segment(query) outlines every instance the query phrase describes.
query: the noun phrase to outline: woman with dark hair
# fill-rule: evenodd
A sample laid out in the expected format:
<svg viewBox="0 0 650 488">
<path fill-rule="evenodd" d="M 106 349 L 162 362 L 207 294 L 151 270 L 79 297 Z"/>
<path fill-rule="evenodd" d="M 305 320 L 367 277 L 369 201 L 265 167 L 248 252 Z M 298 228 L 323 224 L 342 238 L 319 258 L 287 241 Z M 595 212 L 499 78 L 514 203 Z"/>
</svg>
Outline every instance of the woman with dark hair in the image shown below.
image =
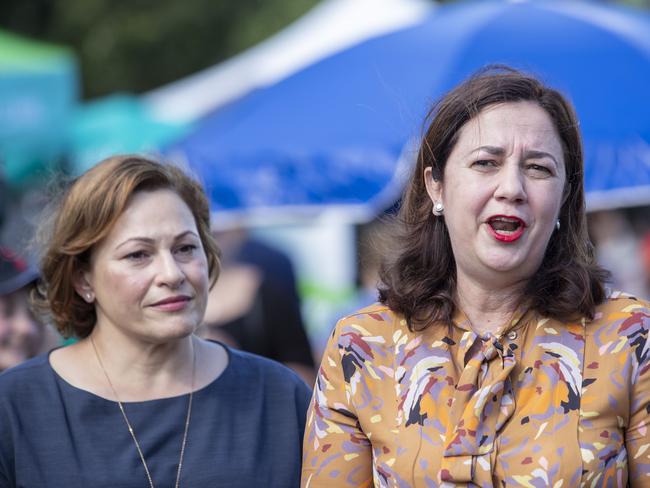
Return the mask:
<svg viewBox="0 0 650 488">
<path fill-rule="evenodd" d="M 477 73 L 445 96 L 432 109 L 413 175 L 404 193 L 398 217 L 395 243 L 381 268 L 380 303 L 344 318 L 337 323 L 324 355 L 312 403 L 304 445 L 303 487 L 500 486 L 641 486 L 649 480 L 650 360 L 647 341 L 650 313 L 649 303 L 605 288 L 607 273 L 595 264 L 585 222 L 582 151 L 578 123 L 571 105 L 557 92 L 534 78 L 502 66 Z"/>
<path fill-rule="evenodd" d="M 41 261 L 42 283 L 36 305 L 47 314 L 63 336 L 79 339 L 73 344 L 33 359 L 0 374 L 0 487 L 204 487 L 298 486 L 300 474 L 300 448 L 310 390 L 294 373 L 277 363 L 196 337 L 193 333 L 203 320 L 209 288 L 219 276 L 219 253 L 209 229 L 210 215 L 207 199 L 200 185 L 178 168 L 133 155 L 106 159 L 78 178 L 67 190 L 43 232 L 44 252 Z"/>
</svg>

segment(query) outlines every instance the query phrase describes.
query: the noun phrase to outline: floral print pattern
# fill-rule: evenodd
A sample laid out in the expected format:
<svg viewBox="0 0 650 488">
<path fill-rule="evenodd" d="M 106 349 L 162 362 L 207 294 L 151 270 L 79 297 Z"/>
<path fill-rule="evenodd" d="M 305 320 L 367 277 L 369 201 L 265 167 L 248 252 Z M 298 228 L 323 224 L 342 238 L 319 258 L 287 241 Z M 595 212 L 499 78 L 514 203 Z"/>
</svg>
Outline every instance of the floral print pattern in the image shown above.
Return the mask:
<svg viewBox="0 0 650 488">
<path fill-rule="evenodd" d="M 613 291 L 591 321 L 560 322 L 521 310 L 499 334 L 476 335 L 462 311 L 456 314 L 452 326 L 434 325 L 421 332 L 410 332 L 403 318 L 378 303 L 339 321 L 324 354 L 309 414 L 305 438 L 302 487 L 504 487 L 587 487 L 650 486 L 650 358 L 648 337 L 650 307 L 647 302 Z"/>
</svg>

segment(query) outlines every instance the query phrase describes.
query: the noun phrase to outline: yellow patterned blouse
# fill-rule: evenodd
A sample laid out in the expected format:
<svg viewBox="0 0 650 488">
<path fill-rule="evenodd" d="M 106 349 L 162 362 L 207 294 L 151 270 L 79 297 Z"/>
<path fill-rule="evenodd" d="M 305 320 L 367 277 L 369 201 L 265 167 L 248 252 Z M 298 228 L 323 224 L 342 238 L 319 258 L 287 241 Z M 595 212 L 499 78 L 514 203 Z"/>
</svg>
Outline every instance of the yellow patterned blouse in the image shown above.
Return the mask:
<svg viewBox="0 0 650 488">
<path fill-rule="evenodd" d="M 373 305 L 339 321 L 324 354 L 309 414 L 305 436 L 302 487 L 490 487 L 609 487 L 650 486 L 650 357 L 649 350 L 650 304 L 619 293 L 611 293 L 607 301 L 597 309 L 595 321 L 564 323 L 539 316 L 532 312 L 520 313 L 501 334 L 479 336 L 470 329 L 467 319 L 459 311 L 452 326 L 432 326 L 417 334 L 409 331 L 404 320 L 382 305 Z"/>
</svg>

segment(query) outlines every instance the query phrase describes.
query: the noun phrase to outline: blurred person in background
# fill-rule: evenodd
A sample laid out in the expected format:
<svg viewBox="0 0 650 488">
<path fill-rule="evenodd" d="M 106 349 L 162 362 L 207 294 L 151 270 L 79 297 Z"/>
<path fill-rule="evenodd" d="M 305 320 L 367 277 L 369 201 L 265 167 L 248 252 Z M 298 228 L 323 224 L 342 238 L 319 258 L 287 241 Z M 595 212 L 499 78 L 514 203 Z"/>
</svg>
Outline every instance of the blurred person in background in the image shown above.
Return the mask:
<svg viewBox="0 0 650 488">
<path fill-rule="evenodd" d="M 220 279 L 210 293 L 204 323 L 200 333 L 203 337 L 221 340 L 234 347 L 282 362 L 299 374 L 308 385 L 313 385 L 315 378 L 315 367 L 310 343 L 304 326 L 293 264 L 288 256 L 278 249 L 253 237 L 243 228 L 236 228 L 231 230 L 216 232 L 215 237 L 222 251 L 222 271 Z"/>
<path fill-rule="evenodd" d="M 643 266 L 645 277 L 646 288 L 650 295 L 650 229 L 642 235 L 641 240 L 641 250 Z"/>
<path fill-rule="evenodd" d="M 430 111 L 414 171 L 403 194 L 390 253 L 386 253 L 380 271 L 380 302 L 339 320 L 324 354 L 310 409 L 305 439 L 302 482 L 304 487 L 503 486 L 646 486 L 650 471 L 648 455 L 650 410 L 650 303 L 605 287 L 607 273 L 596 263 L 586 227 L 582 151 L 578 120 L 571 105 L 561 94 L 535 78 L 506 67 L 492 67 L 479 72 L 447 93 Z"/>
<path fill-rule="evenodd" d="M 118 156 L 104 160 L 76 179 L 64 193 L 39 233 L 42 246 L 40 295 L 34 301 L 65 337 L 74 337 L 78 341 L 20 364 L 0 374 L 0 487 L 183 487 L 223 486 L 247 488 L 253 486 L 288 487 L 299 485 L 302 434 L 310 391 L 298 376 L 281 364 L 196 337 L 194 332 L 203 320 L 209 288 L 219 276 L 219 253 L 209 229 L 210 215 L 207 199 L 200 185 L 177 167 L 137 156 Z"/>
<path fill-rule="evenodd" d="M 385 235 L 390 229 L 384 216 L 381 216 L 370 222 L 357 227 L 357 288 L 351 303 L 348 306 L 347 312 L 351 313 L 359 309 L 376 302 L 378 298 L 379 272 L 382 261 L 384 248 L 385 244 L 384 240 Z"/>
<path fill-rule="evenodd" d="M 356 260 L 357 266 L 355 287 L 349 297 L 332 310 L 330 315 L 331 319 L 328 323 L 332 324 L 331 328 L 325 327 L 321 328 L 313 338 L 315 355 L 320 359 L 332 332 L 332 328 L 339 318 L 346 316 L 377 301 L 378 297 L 379 272 L 385 244 L 385 235 L 390 229 L 386 216 L 380 216 L 369 222 L 356 226 Z"/>
<path fill-rule="evenodd" d="M 38 272 L 25 261 L 21 259 L 12 251 L 6 248 L 0 247 L 0 371 L 10 368 L 58 344 L 57 336 L 45 326 L 32 312 L 30 308 L 30 294 L 38 277 Z"/>
<path fill-rule="evenodd" d="M 612 273 L 611 282 L 617 289 L 621 289 L 642 297 L 650 297 L 648 286 L 648 269 L 645 265 L 641 236 L 637 235 L 631 223 L 622 210 L 607 210 L 589 214 L 590 232 L 593 237 L 596 251 L 596 255 L 598 262 Z"/>
<path fill-rule="evenodd" d="M 0 230 L 3 228 L 6 216 L 5 213 L 7 212 L 8 204 L 8 188 L 2 170 L 2 161 L 0 158 Z"/>
</svg>

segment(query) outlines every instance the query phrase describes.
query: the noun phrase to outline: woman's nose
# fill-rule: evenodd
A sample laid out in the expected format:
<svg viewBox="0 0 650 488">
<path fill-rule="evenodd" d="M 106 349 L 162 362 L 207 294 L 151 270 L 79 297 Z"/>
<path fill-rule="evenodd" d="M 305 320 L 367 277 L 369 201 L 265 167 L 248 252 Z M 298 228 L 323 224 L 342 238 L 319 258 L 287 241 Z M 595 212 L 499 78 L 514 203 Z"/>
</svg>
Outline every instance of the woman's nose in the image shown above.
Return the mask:
<svg viewBox="0 0 650 488">
<path fill-rule="evenodd" d="M 182 284 L 185 280 L 185 275 L 179 264 L 172 253 L 168 252 L 169 253 L 161 253 L 160 261 L 159 278 L 161 284 L 174 288 L 176 288 Z"/>
<path fill-rule="evenodd" d="M 515 202 L 523 202 L 527 199 L 524 176 L 518 164 L 513 163 L 502 165 L 497 177 L 497 186 L 495 190 L 495 196 L 497 199 Z"/>
</svg>

